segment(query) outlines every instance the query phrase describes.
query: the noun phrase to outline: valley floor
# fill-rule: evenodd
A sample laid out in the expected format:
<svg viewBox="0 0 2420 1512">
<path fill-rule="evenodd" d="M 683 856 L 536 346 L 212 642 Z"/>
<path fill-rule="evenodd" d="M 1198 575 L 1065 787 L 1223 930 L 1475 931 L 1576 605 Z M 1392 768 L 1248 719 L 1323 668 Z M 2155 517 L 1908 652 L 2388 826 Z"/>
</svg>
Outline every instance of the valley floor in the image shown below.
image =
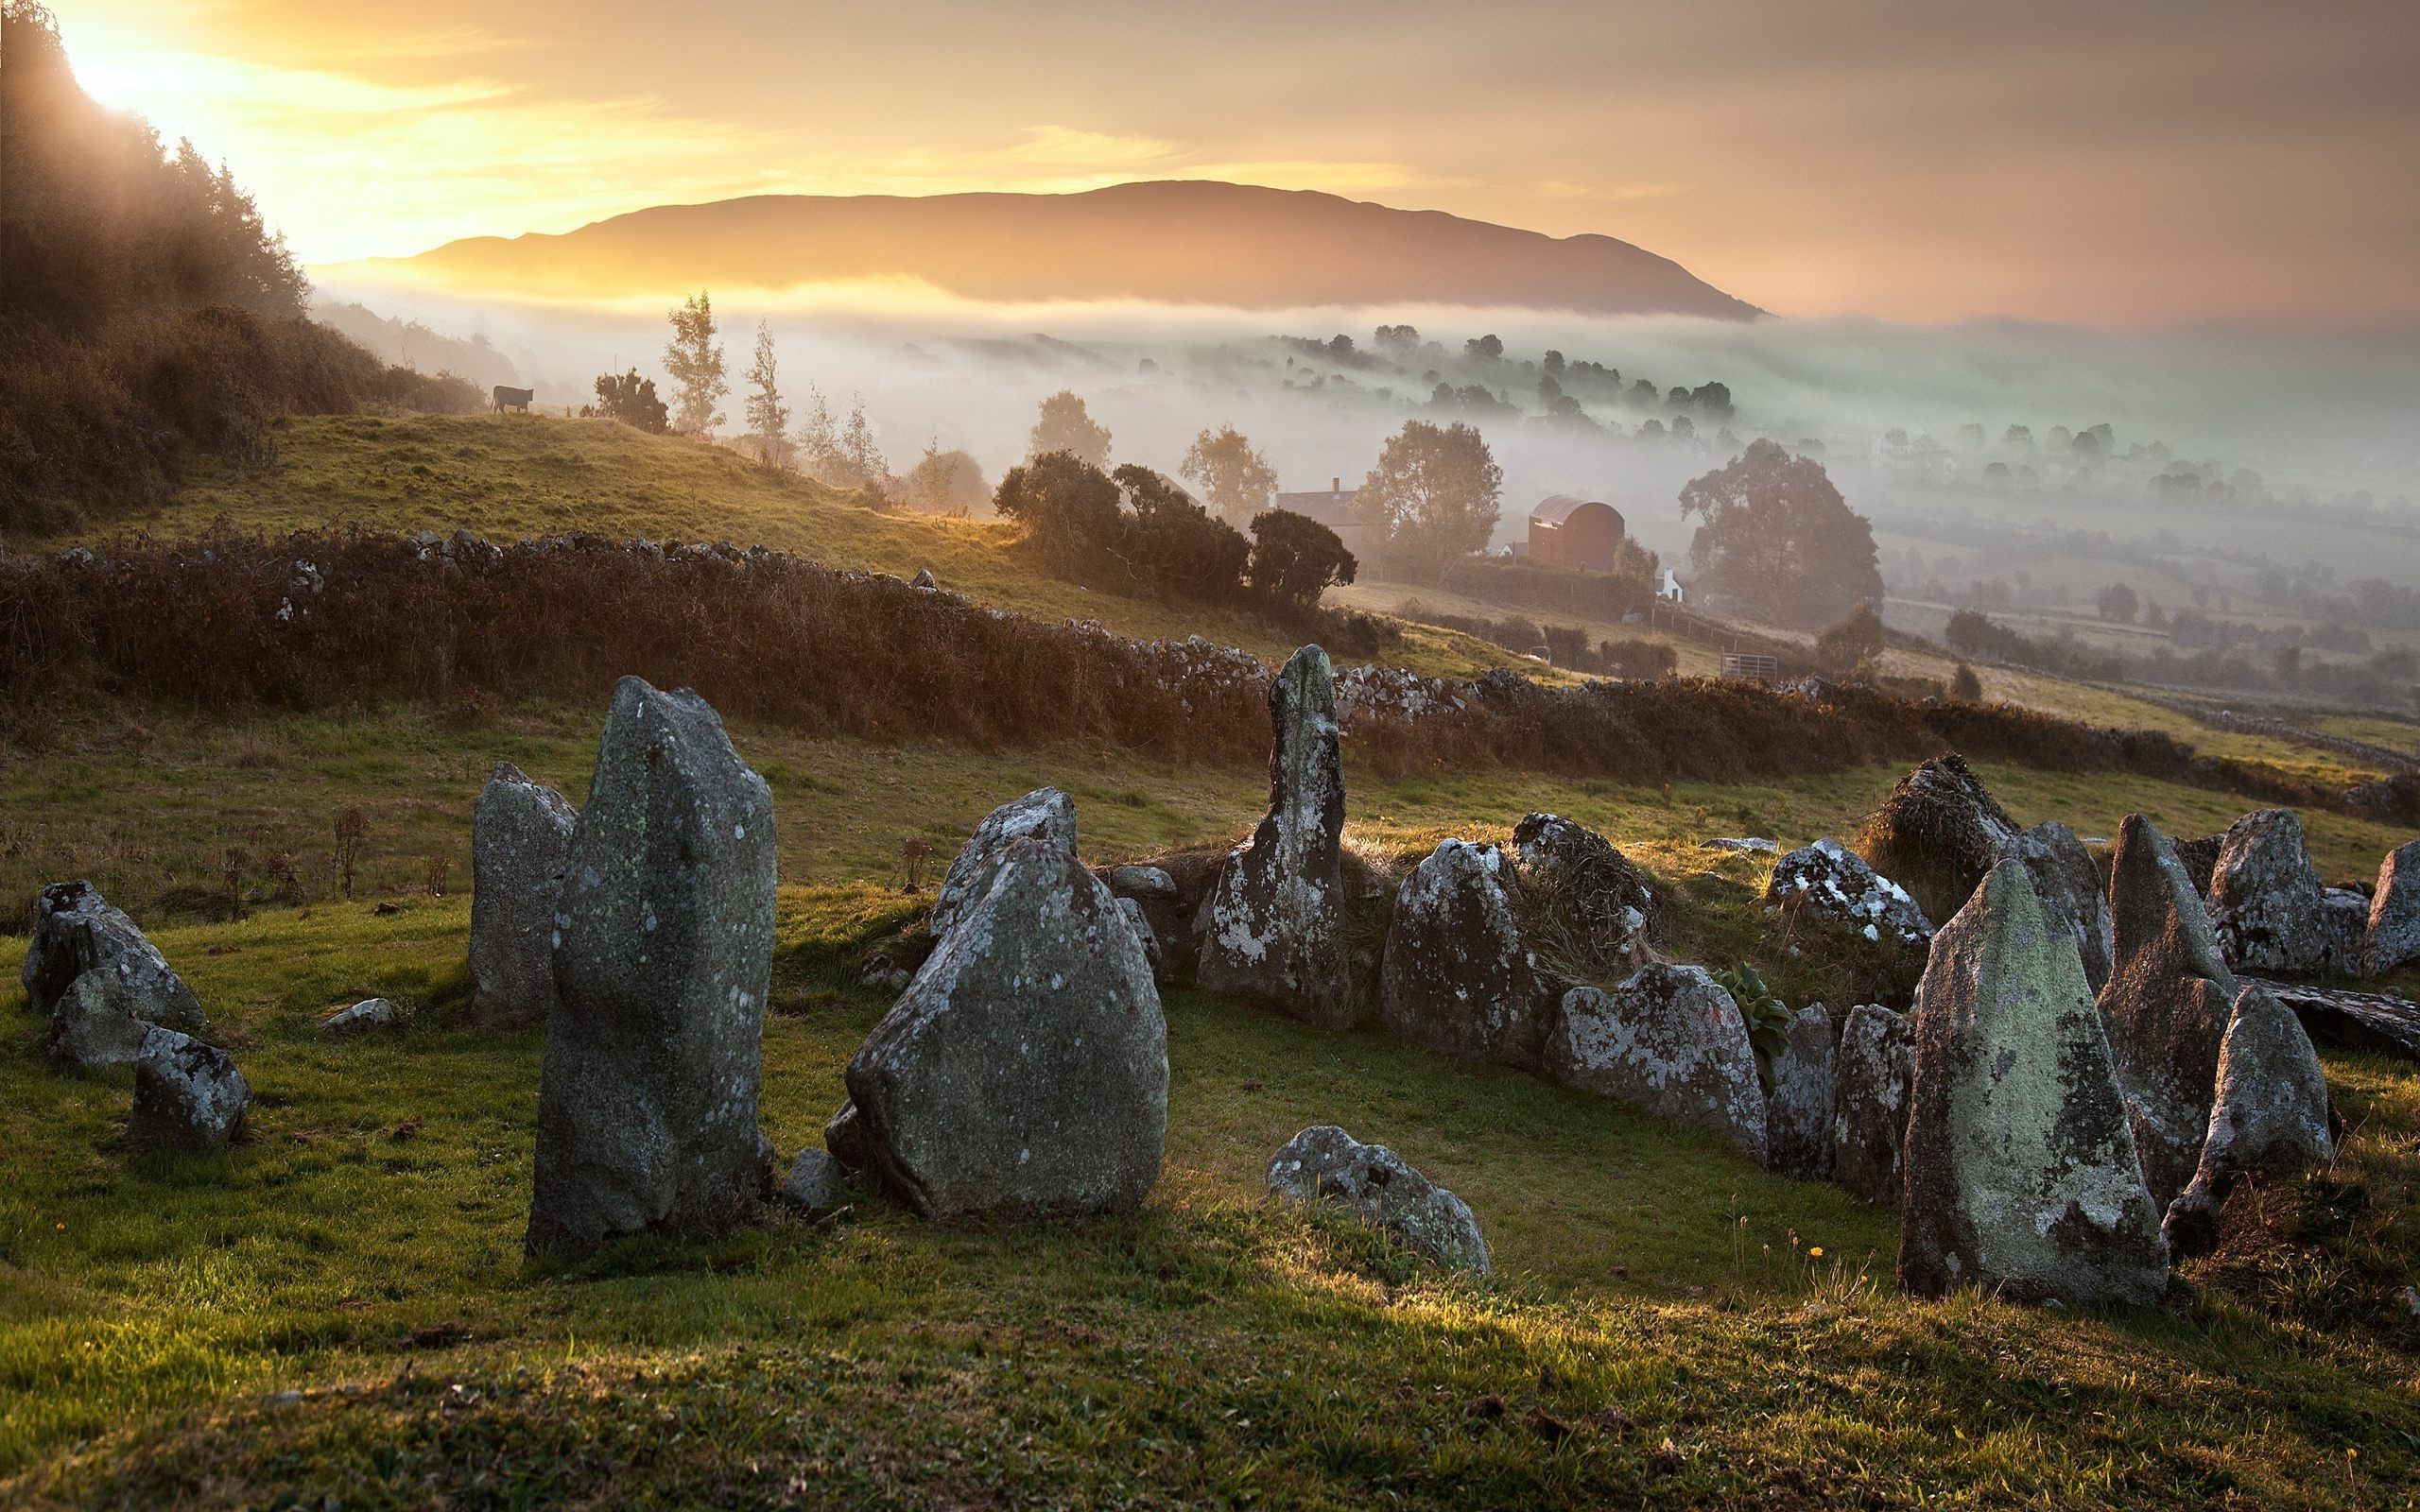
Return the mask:
<svg viewBox="0 0 2420 1512">
<path fill-rule="evenodd" d="M 2408 1067 L 2331 1056 L 2328 1072 L 2353 1136 L 2333 1176 L 2298 1199 L 2294 1242 L 2238 1246 L 2190 1271 L 2201 1296 L 2182 1312 L 2099 1316 L 1893 1296 L 1893 1223 L 1834 1189 L 1771 1178 L 1720 1143 L 1500 1069 L 1474 1069 L 1374 1035 L 1328 1035 L 1190 992 L 1170 995 L 1171 1118 L 1167 1172 L 1142 1213 L 1085 1222 L 928 1226 L 875 1202 L 821 1226 L 785 1218 L 720 1240 L 638 1241 L 569 1270 L 523 1265 L 541 1036 L 463 1028 L 470 799 L 497 758 L 582 796 L 598 711 L 536 707 L 464 730 L 416 712 L 218 721 L 139 708 L 61 723 L 48 749 L 0 763 L 0 894 L 84 870 L 132 909 L 199 992 L 258 1093 L 248 1138 L 223 1158 L 178 1160 L 125 1144 L 126 1078 L 54 1076 L 40 1065 L 41 1022 L 0 1008 L 0 1502 L 19 1503 L 453 1505 L 679 1503 L 998 1505 L 1854 1505 L 2384 1506 L 2420 1487 L 2419 1328 L 2394 1294 L 2411 1280 L 2420 1083 Z M 925 907 L 897 889 L 899 841 L 925 836 L 943 858 L 993 804 L 1047 782 L 1076 796 L 1088 860 L 1217 842 L 1242 833 L 1264 799 L 1256 772 L 1167 765 L 1093 750 L 879 747 L 734 724 L 734 742 L 772 782 L 785 874 L 764 1115 L 785 1156 L 819 1137 L 847 1057 L 886 1005 L 855 985 L 854 960 Z M 1844 835 L 1897 773 L 1874 768 L 1771 787 L 1641 789 L 1501 774 L 1352 780 L 1352 841 L 1374 852 L 1424 848 L 1447 832 L 1497 838 L 1532 806 L 1596 824 L 1678 893 L 1683 958 L 1756 961 L 1795 1001 L 1853 963 L 1772 936 L 1753 899 L 1762 863 L 1698 850 L 1707 834 Z M 1495 1283 L 1444 1279 L 1359 1228 L 1268 1206 L 1260 1177 L 1270 1151 L 1316 1121 L 1389 1143 L 1474 1206 L 1497 1254 Z M 2006 767 L 1983 773 L 2020 821 L 2055 816 L 2100 834 L 2134 807 L 2187 835 L 2219 828 L 2242 804 L 2195 788 Z M 2361 872 L 2399 835 L 2341 816 L 2312 816 L 2314 848 L 2330 881 Z M 316 1020 L 374 992 L 409 1010 L 399 1036 L 330 1043 Z M 357 804 L 372 828 L 354 900 L 341 899 L 330 858 L 330 816 Z M 219 919 L 227 846 L 247 850 L 250 918 Z M 256 859 L 287 856 L 289 902 Z"/>
</svg>

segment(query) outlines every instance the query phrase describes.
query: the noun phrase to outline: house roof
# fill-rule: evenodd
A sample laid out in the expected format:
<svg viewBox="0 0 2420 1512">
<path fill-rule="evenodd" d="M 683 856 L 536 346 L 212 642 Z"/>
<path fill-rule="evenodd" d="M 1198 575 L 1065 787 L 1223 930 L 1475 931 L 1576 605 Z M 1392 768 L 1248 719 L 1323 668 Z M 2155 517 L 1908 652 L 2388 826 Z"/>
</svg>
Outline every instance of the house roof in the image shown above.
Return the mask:
<svg viewBox="0 0 2420 1512">
<path fill-rule="evenodd" d="M 1561 526 L 1576 512 L 1591 504 L 1613 514 L 1617 521 L 1621 518 L 1619 512 L 1601 501 L 1588 500 L 1568 494 L 1557 493 L 1545 498 L 1530 512 L 1531 522 Z"/>
</svg>

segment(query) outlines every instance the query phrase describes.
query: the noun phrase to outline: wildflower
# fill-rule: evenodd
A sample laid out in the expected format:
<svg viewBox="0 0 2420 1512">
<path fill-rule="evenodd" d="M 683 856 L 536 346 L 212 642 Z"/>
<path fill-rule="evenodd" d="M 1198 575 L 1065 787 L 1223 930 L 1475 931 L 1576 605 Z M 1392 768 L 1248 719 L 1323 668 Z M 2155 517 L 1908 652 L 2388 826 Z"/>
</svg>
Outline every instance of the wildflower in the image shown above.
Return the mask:
<svg viewBox="0 0 2420 1512">
<path fill-rule="evenodd" d="M 1809 1247 L 1808 1253 L 1809 1259 L 1821 1259 L 1824 1253 L 1824 1248 L 1819 1246 Z"/>
</svg>

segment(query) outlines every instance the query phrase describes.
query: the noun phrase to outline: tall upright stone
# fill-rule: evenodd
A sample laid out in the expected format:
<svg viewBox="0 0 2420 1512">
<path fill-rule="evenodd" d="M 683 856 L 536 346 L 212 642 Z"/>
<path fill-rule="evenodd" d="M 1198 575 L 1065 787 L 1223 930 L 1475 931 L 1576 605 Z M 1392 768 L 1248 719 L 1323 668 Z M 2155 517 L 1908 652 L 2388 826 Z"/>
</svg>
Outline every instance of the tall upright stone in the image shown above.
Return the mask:
<svg viewBox="0 0 2420 1512">
<path fill-rule="evenodd" d="M 1837 1076 L 1832 1131 L 1834 1156 L 1832 1177 L 1838 1184 L 1867 1201 L 1898 1206 L 1903 1183 L 1903 1158 L 1913 1069 L 1912 1027 L 1905 1017 L 1877 1004 L 1855 1005 L 1843 1022 L 1837 1049 Z"/>
<path fill-rule="evenodd" d="M 1344 937 L 1340 837 L 1346 810 L 1332 667 L 1323 648 L 1305 644 L 1269 685 L 1268 703 L 1272 730 L 1269 808 L 1250 840 L 1231 852 L 1211 893 L 1196 979 L 1202 988 L 1253 999 L 1306 1022 L 1333 1028 L 1350 1028 L 1355 1012 Z"/>
<path fill-rule="evenodd" d="M 2290 809 L 2271 808 L 2246 814 L 2230 826 L 2215 869 L 2208 897 L 2208 912 L 2220 948 L 2228 964 L 2241 971 L 2311 976 L 2325 971 L 2337 957 L 2336 936 L 2325 912 L 2323 885 L 2309 858 L 2299 816 Z"/>
<path fill-rule="evenodd" d="M 1973 1284 L 2019 1299 L 2085 1304 L 2156 1302 L 2167 1289 L 2167 1258 L 2158 1210 L 2144 1186 L 2116 1072 L 2071 936 L 2037 897 L 2021 860 L 1995 865 L 1975 895 L 1936 937 L 1917 996 L 1912 1111 L 1908 1135 L 1898 1277 L 1905 1291 L 1930 1297 Z"/>
<path fill-rule="evenodd" d="M 762 1037 L 774 934 L 776 851 L 769 785 L 735 751 L 715 711 L 692 691 L 660 692 L 635 677 L 618 682 L 599 747 L 589 799 L 575 826 L 557 909 L 554 972 L 560 999 L 551 1017 L 541 1078 L 535 1190 L 527 1239 L 530 1250 L 579 1249 L 639 1230 L 717 1227 L 744 1213 L 769 1179 L 758 1111 Z"/>
<path fill-rule="evenodd" d="M 985 885 L 958 902 L 947 929 L 894 1007 L 869 1036 L 846 1070 L 850 1099 L 826 1127 L 826 1145 L 843 1165 L 871 1173 L 922 1214 L 938 1218 L 994 1211 L 1115 1210 L 1139 1206 L 1155 1182 L 1165 1152 L 1167 1077 L 1165 1021 L 1140 931 L 1131 924 L 1119 899 L 1076 859 L 1071 830 L 1035 828 L 992 848 L 980 869 Z"/>
<path fill-rule="evenodd" d="M 2149 1190 L 2163 1211 L 2192 1177 L 2208 1125 L 2221 1049 L 2237 990 L 2189 876 L 2168 839 L 2139 813 L 2122 822 L 2112 869 L 2113 971 L 2098 999 Z"/>
<path fill-rule="evenodd" d="M 48 885 L 37 896 L 32 938 L 20 974 L 29 1012 L 51 1016 L 77 979 L 90 971 L 106 972 L 117 982 L 111 994 L 141 1008 L 149 1023 L 188 1032 L 199 1032 L 208 1026 L 198 998 L 129 916 L 110 903 L 91 883 L 79 880 Z"/>
<path fill-rule="evenodd" d="M 2412 840 L 2390 852 L 2381 864 L 2366 926 L 2361 970 L 2369 976 L 2384 975 L 2420 961 L 2420 840 Z"/>
<path fill-rule="evenodd" d="M 1078 844 L 1076 811 L 1070 797 L 1057 788 L 1042 788 L 995 808 L 977 826 L 949 868 L 938 891 L 929 924 L 930 935 L 937 940 L 952 928 L 959 910 L 988 890 L 1006 848 L 1021 839 L 1035 838 L 1075 859 Z"/>
<path fill-rule="evenodd" d="M 2018 833 L 2010 851 L 2023 860 L 2040 901 L 2069 924 L 2090 988 L 2097 994 L 2106 983 L 2112 971 L 2113 927 L 2105 887 L 2088 850 L 2070 827 L 2053 819 Z"/>
<path fill-rule="evenodd" d="M 1767 1170 L 1792 1179 L 1817 1182 L 1829 1178 L 1834 1166 L 1833 1122 L 1838 1088 L 1837 1049 L 1831 1015 L 1822 1003 L 1813 1003 L 1796 1012 L 1789 1022 L 1781 1052 L 1772 1058 L 1772 1088 L 1767 1098 Z"/>
<path fill-rule="evenodd" d="M 1525 942 L 1507 888 L 1505 856 L 1496 847 L 1448 838 L 1416 867 L 1400 885 L 1381 967 L 1381 1011 L 1386 1029 L 1393 1036 L 1464 1058 L 1537 1069 L 1553 995 Z"/>
<path fill-rule="evenodd" d="M 2292 1175 L 2325 1163 L 2334 1157 L 2325 1076 L 2308 1035 L 2296 1016 L 2259 984 L 2245 984 L 2238 994 L 2221 1051 L 2211 1118 L 2193 1180 L 2168 1208 L 2163 1227 L 2175 1254 L 2204 1253 L 2216 1240 L 2219 1214 L 2234 1187 L 2246 1176 L 2256 1174 Z"/>
<path fill-rule="evenodd" d="M 473 897 L 469 961 L 474 986 L 472 1018 L 484 1028 L 517 1029 L 548 1022 L 557 1002 L 553 962 L 554 916 L 578 815 L 562 793 L 530 779 L 512 764 L 498 762 L 475 804 L 473 840 Z"/>
</svg>

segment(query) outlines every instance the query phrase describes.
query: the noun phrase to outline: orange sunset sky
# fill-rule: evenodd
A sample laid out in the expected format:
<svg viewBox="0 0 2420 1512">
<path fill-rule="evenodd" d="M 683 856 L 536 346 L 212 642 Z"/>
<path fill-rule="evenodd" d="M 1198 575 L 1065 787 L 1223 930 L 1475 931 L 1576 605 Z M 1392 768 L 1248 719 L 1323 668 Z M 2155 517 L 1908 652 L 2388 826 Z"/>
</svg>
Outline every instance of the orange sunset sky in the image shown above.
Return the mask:
<svg viewBox="0 0 2420 1512">
<path fill-rule="evenodd" d="M 2003 316 L 2118 326 L 2187 322 L 2420 326 L 2420 6 L 2414 0 L 2088 4 L 1864 3 L 1567 4 L 853 5 L 402 0 L 54 0 L 62 33 L 87 88 L 230 162 L 307 263 L 412 253 L 461 235 L 562 231 L 626 209 L 748 194 L 1082 189 L 1133 179 L 1222 178 L 1443 210 L 1562 234 L 1600 231 L 1672 257 L 1724 290 L 1788 316 L 1856 312 L 1919 322 Z"/>
</svg>

